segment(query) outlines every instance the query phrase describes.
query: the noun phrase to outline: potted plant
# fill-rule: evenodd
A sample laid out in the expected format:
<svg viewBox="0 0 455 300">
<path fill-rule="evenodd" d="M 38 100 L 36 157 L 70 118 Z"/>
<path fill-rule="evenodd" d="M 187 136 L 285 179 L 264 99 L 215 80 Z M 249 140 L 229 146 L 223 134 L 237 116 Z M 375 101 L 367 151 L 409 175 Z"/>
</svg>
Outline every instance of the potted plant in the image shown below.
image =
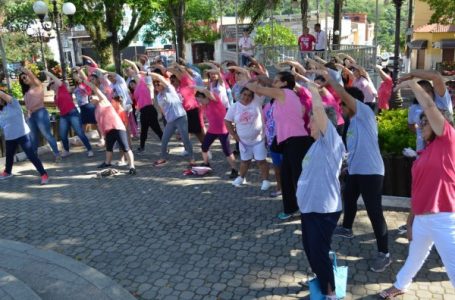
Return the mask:
<svg viewBox="0 0 455 300">
<path fill-rule="evenodd" d="M 408 124 L 407 119 L 408 109 L 397 109 L 393 110 L 382 111 L 378 118 L 378 139 L 381 152 L 384 161 L 385 171 L 383 194 L 397 196 L 404 196 L 409 197 L 411 189 L 411 170 L 413 159 L 403 156 L 402 152 L 404 148 L 415 148 L 416 142 L 416 135 L 408 129 Z"/>
</svg>

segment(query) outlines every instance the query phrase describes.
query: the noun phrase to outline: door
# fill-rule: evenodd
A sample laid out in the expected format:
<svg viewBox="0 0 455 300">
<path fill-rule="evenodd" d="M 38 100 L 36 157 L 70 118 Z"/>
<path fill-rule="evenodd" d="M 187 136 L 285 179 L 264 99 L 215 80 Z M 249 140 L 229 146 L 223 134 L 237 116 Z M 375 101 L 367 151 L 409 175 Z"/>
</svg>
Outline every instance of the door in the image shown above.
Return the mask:
<svg viewBox="0 0 455 300">
<path fill-rule="evenodd" d="M 453 62 L 455 59 L 454 60 L 455 49 L 450 49 L 451 48 L 447 49 L 442 49 L 442 62 Z"/>
<path fill-rule="evenodd" d="M 417 62 L 416 69 L 425 69 L 425 49 L 418 49 L 417 52 Z"/>
</svg>

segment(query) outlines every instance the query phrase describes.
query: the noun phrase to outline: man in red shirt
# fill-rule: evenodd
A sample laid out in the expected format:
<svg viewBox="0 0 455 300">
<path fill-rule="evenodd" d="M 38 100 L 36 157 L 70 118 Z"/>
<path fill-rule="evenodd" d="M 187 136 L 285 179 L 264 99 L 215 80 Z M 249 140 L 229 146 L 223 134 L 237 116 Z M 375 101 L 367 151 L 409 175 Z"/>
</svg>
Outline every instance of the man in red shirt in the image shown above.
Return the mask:
<svg viewBox="0 0 455 300">
<path fill-rule="evenodd" d="M 307 51 L 313 51 L 313 45 L 316 41 L 315 37 L 313 35 L 309 34 L 309 28 L 307 27 L 305 28 L 304 29 L 303 33 L 298 39 L 298 44 L 300 48 L 302 60 L 307 57 Z"/>
</svg>

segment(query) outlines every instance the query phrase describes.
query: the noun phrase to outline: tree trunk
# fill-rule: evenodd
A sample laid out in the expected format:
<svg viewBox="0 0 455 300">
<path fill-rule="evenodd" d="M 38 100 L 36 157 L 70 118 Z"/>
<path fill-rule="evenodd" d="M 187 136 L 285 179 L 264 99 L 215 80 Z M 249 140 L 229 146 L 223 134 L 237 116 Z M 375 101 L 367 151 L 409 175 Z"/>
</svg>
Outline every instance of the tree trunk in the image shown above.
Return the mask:
<svg viewBox="0 0 455 300">
<path fill-rule="evenodd" d="M 342 12 L 343 0 L 335 0 L 334 3 L 334 17 L 333 36 L 333 40 L 332 45 L 333 49 L 337 49 L 338 45 L 340 44 L 341 34 L 341 21 L 342 17 L 341 16 Z M 334 34 L 337 30 L 339 34 Z"/>
<path fill-rule="evenodd" d="M 302 32 L 304 32 L 304 29 L 307 27 L 308 23 L 308 6 L 309 8 L 308 0 L 301 0 L 300 5 L 301 10 L 302 28 Z"/>
<path fill-rule="evenodd" d="M 176 60 L 179 57 L 185 58 L 185 50 L 184 52 L 185 47 L 184 42 L 185 44 L 184 31 L 184 26 L 185 22 L 184 18 L 185 6 L 185 0 L 180 0 L 178 1 L 178 5 L 177 12 L 175 18 L 176 31 L 177 41 L 177 55 Z"/>
<path fill-rule="evenodd" d="M 115 70 L 117 74 L 121 74 L 121 55 L 119 46 L 118 35 L 116 31 L 114 32 L 112 32 L 111 40 L 112 44 L 112 52 L 115 66 Z"/>
</svg>

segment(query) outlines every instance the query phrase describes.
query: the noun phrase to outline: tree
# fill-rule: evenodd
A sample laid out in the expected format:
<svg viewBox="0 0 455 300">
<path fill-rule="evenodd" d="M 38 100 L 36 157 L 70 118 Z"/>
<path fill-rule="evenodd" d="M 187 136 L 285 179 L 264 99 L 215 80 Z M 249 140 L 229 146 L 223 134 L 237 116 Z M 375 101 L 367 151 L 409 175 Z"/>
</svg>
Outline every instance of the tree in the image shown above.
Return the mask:
<svg viewBox="0 0 455 300">
<path fill-rule="evenodd" d="M 255 45 L 270 46 L 274 46 L 278 45 L 283 46 L 287 46 L 296 45 L 296 38 L 292 31 L 288 28 L 275 22 L 272 24 L 267 24 L 263 26 L 258 27 L 256 32 L 255 41 Z"/>
<path fill-rule="evenodd" d="M 422 0 L 427 3 L 428 3 L 433 13 L 430 20 L 431 23 L 452 24 L 455 24 L 455 1 L 451 0 Z"/>
<path fill-rule="evenodd" d="M 159 6 L 157 2 L 153 0 L 95 0 L 88 2 L 84 0 L 74 0 L 73 2 L 77 8 L 75 19 L 76 23 L 84 25 L 92 40 L 98 52 L 102 64 L 107 64 L 112 53 L 113 54 L 116 72 L 120 73 L 121 69 L 120 55 L 120 51 L 128 46 L 138 33 L 143 26 L 148 23 L 154 12 Z M 130 22 L 124 22 L 127 16 Z"/>
</svg>

